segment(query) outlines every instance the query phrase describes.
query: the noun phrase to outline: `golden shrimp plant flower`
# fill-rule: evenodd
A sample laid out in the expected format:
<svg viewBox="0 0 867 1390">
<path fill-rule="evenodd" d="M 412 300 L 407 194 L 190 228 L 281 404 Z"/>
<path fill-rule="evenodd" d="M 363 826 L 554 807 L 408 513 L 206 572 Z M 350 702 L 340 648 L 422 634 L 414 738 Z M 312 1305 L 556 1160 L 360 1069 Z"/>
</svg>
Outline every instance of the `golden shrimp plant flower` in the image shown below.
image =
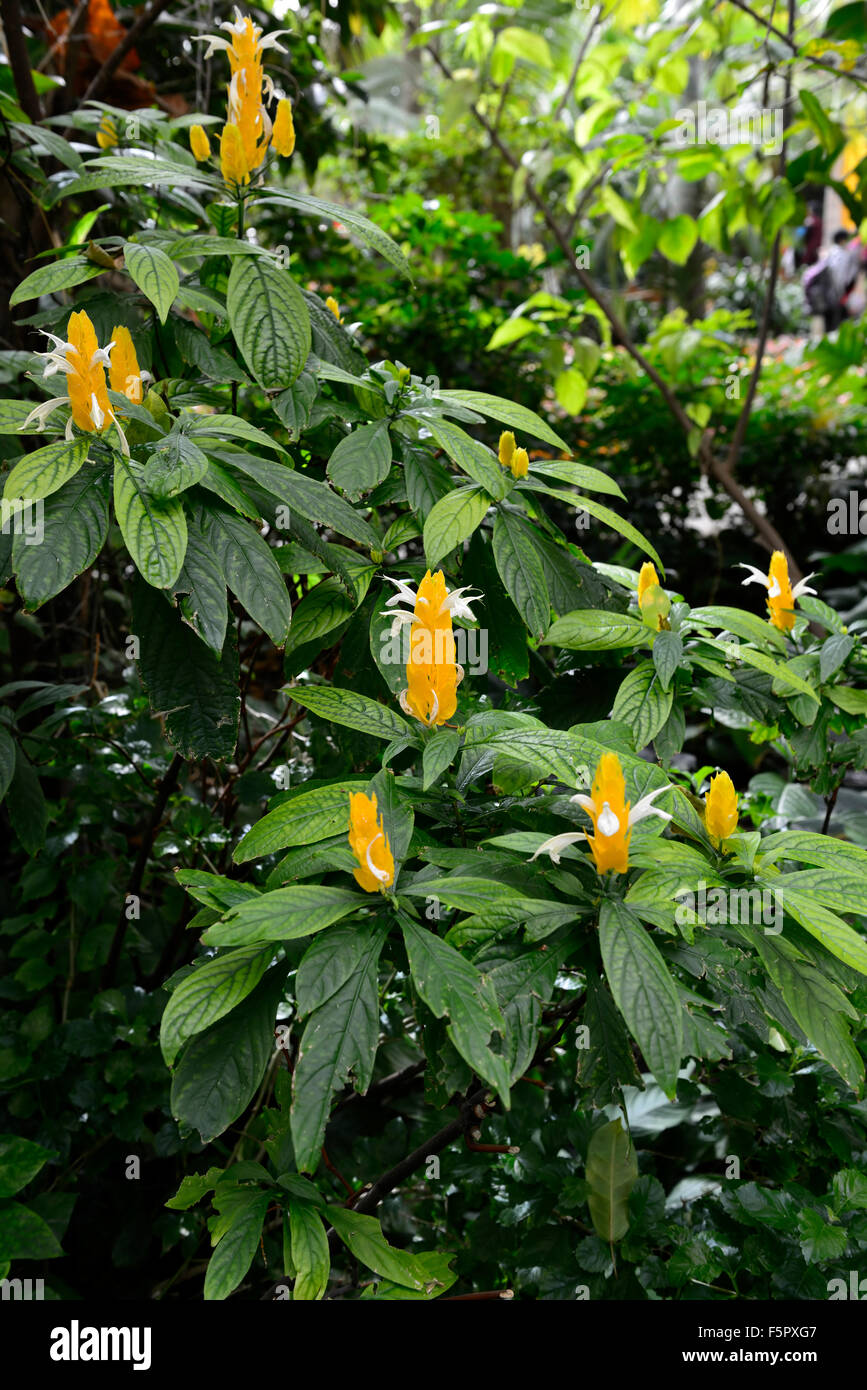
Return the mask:
<svg viewBox="0 0 867 1390">
<path fill-rule="evenodd" d="M 508 468 L 517 480 L 527 475 L 529 464 L 529 458 L 526 449 L 517 447 L 514 433 L 510 431 L 504 431 L 500 436 L 498 448 L 498 457 L 501 464 L 504 468 Z"/>
<path fill-rule="evenodd" d="M 53 345 L 48 352 L 37 354 L 45 359 L 44 379 L 61 371 L 66 376 L 67 394 L 44 401 L 29 414 L 22 427 L 27 428 L 36 421 L 41 427 L 47 418 L 62 406 L 70 406 L 71 413 L 64 435 L 71 440 L 73 424 L 82 432 L 102 434 L 111 422 L 117 427 L 124 453 L 129 454 L 127 442 L 109 403 L 105 373 L 114 343 L 105 348 L 99 348 L 94 327 L 86 311 L 82 310 L 70 314 L 67 330 L 68 341 L 42 329 Z"/>
<path fill-rule="evenodd" d="M 249 183 L 250 176 L 240 131 L 236 125 L 226 123 L 220 138 L 220 159 L 222 176 L 227 186 L 236 189 Z"/>
<path fill-rule="evenodd" d="M 350 811 L 349 844 L 360 866 L 353 871 L 357 883 L 366 892 L 383 891 L 394 883 L 394 860 L 382 820 L 378 815 L 376 795 L 369 796 L 364 793 L 349 793 Z"/>
<path fill-rule="evenodd" d="M 632 826 L 652 814 L 668 822 L 672 816 L 653 805 L 654 800 L 670 787 L 662 787 L 641 798 L 632 808 L 626 800 L 624 775 L 618 756 L 614 753 L 603 753 L 597 766 L 590 795 L 579 793 L 569 799 L 581 806 L 591 819 L 594 832 L 592 836 L 583 832 L 572 832 L 552 837 L 539 846 L 532 859 L 547 852 L 553 863 L 558 864 L 563 849 L 583 839 L 587 839 L 599 875 L 612 871 L 624 874 L 628 868 L 628 855 Z"/>
<path fill-rule="evenodd" d="M 343 319 L 340 313 L 339 303 L 334 296 L 328 296 L 325 301 L 326 307 L 333 315 L 339 323 L 343 323 Z"/>
<path fill-rule="evenodd" d="M 808 587 L 808 580 L 814 577 L 812 573 L 792 587 L 790 581 L 786 556 L 782 551 L 773 551 L 767 575 L 752 565 L 742 563 L 741 567 L 750 570 L 749 575 L 741 584 L 760 583 L 768 590 L 767 603 L 770 623 L 780 631 L 790 632 L 795 622 L 794 602 L 803 595 L 817 593 L 813 588 Z"/>
<path fill-rule="evenodd" d="M 271 143 L 278 154 L 289 155 L 294 148 L 295 136 L 290 103 L 284 99 L 278 105 L 274 128 L 264 102 L 274 96 L 273 80 L 264 72 L 264 53 L 270 49 L 286 53 L 279 40 L 286 30 L 264 35 L 260 27 L 236 8 L 234 19 L 218 26 L 230 36 L 212 35 L 202 36 L 208 45 L 204 57 L 209 58 L 218 49 L 225 51 L 229 60 L 231 79 L 228 88 L 227 122 L 221 142 L 221 164 L 226 182 L 237 187 L 249 181 L 249 176 L 261 166 Z M 230 137 L 230 145 L 224 149 L 225 135 L 231 129 L 238 129 L 242 159 L 237 150 L 234 137 Z"/>
<path fill-rule="evenodd" d="M 639 573 L 637 588 L 637 596 L 643 622 L 655 632 L 670 627 L 667 620 L 671 607 L 671 602 L 659 582 L 658 574 L 652 562 L 645 562 Z"/>
<path fill-rule="evenodd" d="M 385 616 L 392 616 L 392 636 L 405 624 L 410 624 L 410 650 L 406 669 L 408 688 L 400 693 L 400 707 L 427 727 L 443 724 L 453 716 L 457 706 L 457 686 L 463 678 L 463 669 L 456 661 L 456 648 L 452 625 L 453 616 L 475 620 L 470 604 L 476 599 L 464 597 L 469 591 L 468 586 L 449 592 L 442 571 L 432 574 L 428 569 L 415 594 L 405 581 L 390 579 L 399 591 L 387 601 Z"/>
<path fill-rule="evenodd" d="M 112 343 L 110 349 L 109 382 L 112 390 L 126 396 L 131 403 L 140 404 L 143 397 L 143 381 L 150 378 L 150 373 L 140 369 L 130 331 L 125 326 L 117 325 L 112 330 Z"/>
<path fill-rule="evenodd" d="M 271 135 L 271 144 L 277 154 L 283 157 L 289 157 L 294 151 L 296 140 L 292 112 L 291 103 L 287 98 L 279 101 Z"/>
<path fill-rule="evenodd" d="M 190 148 L 197 162 L 203 162 L 210 158 L 211 152 L 210 140 L 202 125 L 196 124 L 191 127 L 189 134 Z"/>
<path fill-rule="evenodd" d="M 709 835 L 717 848 L 732 835 L 736 832 L 738 823 L 738 799 L 732 780 L 727 772 L 721 771 L 711 779 L 705 801 L 705 824 Z"/>
</svg>

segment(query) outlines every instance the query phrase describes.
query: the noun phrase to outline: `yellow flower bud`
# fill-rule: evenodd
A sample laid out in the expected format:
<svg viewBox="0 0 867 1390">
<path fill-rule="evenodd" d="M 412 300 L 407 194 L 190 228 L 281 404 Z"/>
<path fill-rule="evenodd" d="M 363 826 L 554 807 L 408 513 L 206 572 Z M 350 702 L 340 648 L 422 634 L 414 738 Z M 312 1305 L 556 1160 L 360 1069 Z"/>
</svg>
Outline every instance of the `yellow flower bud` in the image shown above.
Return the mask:
<svg viewBox="0 0 867 1390">
<path fill-rule="evenodd" d="M 240 129 L 235 125 L 228 123 L 224 127 L 220 143 L 221 172 L 226 184 L 231 187 L 237 187 L 249 183 L 249 172 L 244 152 L 244 147 Z"/>
<path fill-rule="evenodd" d="M 524 477 L 528 473 L 529 460 L 527 450 L 523 448 L 518 448 L 513 453 L 510 466 L 513 476 L 517 479 Z"/>
<path fill-rule="evenodd" d="M 516 447 L 516 442 L 514 434 L 509 431 L 501 433 L 499 441 L 498 456 L 500 462 L 503 467 L 511 468 L 512 462 Z"/>
<path fill-rule="evenodd" d="M 106 113 L 103 117 L 97 132 L 96 138 L 98 146 L 102 149 L 107 149 L 115 147 L 119 144 L 119 138 L 117 128 L 113 119 Z"/>
<path fill-rule="evenodd" d="M 211 154 L 210 142 L 207 134 L 202 126 L 197 124 L 191 127 L 189 134 L 190 148 L 196 160 L 202 162 L 208 159 Z"/>
<path fill-rule="evenodd" d="M 329 296 L 325 302 L 326 306 L 335 317 L 340 324 L 344 321 L 340 314 L 339 304 L 335 297 Z"/>
<path fill-rule="evenodd" d="M 727 772 L 723 771 L 715 775 L 711 780 L 705 800 L 705 823 L 708 834 L 717 848 L 737 830 L 738 820 L 738 798 L 731 779 Z"/>
<path fill-rule="evenodd" d="M 293 153 L 295 146 L 295 134 L 291 104 L 288 99 L 284 99 L 279 102 L 271 134 L 271 145 L 279 156 L 288 157 Z"/>
</svg>

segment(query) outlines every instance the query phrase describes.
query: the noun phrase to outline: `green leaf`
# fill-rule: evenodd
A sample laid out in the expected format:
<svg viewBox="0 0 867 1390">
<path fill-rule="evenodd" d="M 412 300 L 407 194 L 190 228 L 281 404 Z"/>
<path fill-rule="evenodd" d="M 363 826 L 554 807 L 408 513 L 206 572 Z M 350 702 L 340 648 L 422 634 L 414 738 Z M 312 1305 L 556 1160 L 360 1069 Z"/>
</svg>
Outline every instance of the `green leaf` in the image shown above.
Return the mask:
<svg viewBox="0 0 867 1390">
<path fill-rule="evenodd" d="M 298 968 L 296 979 L 296 1002 L 299 1015 L 303 1017 L 319 1008 L 336 994 L 362 967 L 369 949 L 369 929 L 358 921 L 333 925 L 325 932 L 315 936 L 307 947 Z"/>
<path fill-rule="evenodd" d="M 764 838 L 761 843 L 762 863 L 771 863 L 783 858 L 863 876 L 867 873 L 867 849 L 826 835 L 803 831 L 782 831 Z"/>
<path fill-rule="evenodd" d="M 625 497 L 617 482 L 598 469 L 570 460 L 549 461 L 531 460 L 529 466 L 530 472 L 526 481 L 532 486 L 534 473 L 564 481 L 579 487 L 612 495 L 626 501 Z"/>
<path fill-rule="evenodd" d="M 777 938 L 742 925 L 739 930 L 752 943 L 797 1025 L 817 1050 L 854 1090 L 859 1090 L 864 1080 L 864 1064 L 852 1041 L 845 1017 L 858 1018 L 845 996 L 820 970 L 803 958 L 785 938 Z"/>
<path fill-rule="evenodd" d="M 171 1111 L 174 1118 L 198 1130 L 207 1144 L 235 1121 L 252 1099 L 260 1084 L 274 1051 L 274 1027 L 278 1003 L 283 991 L 286 966 L 276 966 L 267 973 L 250 995 L 230 1013 L 193 1038 L 185 1049 L 173 1078 L 171 1092 Z"/>
<path fill-rule="evenodd" d="M 291 193 L 283 192 L 262 197 L 261 202 L 279 202 L 304 214 L 312 215 L 320 220 L 324 217 L 328 222 L 337 222 L 347 228 L 396 268 L 407 278 L 411 280 L 411 272 L 405 256 L 396 243 L 378 226 L 351 207 L 293 191 Z"/>
<path fill-rule="evenodd" d="M 784 877 L 773 879 L 756 879 L 762 886 L 781 893 L 785 912 L 798 922 L 809 932 L 833 955 L 863 974 L 867 974 L 867 940 L 834 913 L 807 894 L 802 894 L 789 888 Z"/>
<path fill-rule="evenodd" d="M 360 924 L 357 931 L 365 938 L 365 950 L 354 972 L 308 1019 L 305 1027 L 293 1080 L 291 1129 L 298 1171 L 313 1172 L 318 1164 L 333 1092 L 343 1087 L 352 1073 L 356 1091 L 363 1093 L 370 1085 L 379 1037 L 379 998 L 377 984 L 377 965 L 386 933 L 385 927 L 370 929 Z"/>
<path fill-rule="evenodd" d="M 270 436 L 244 420 L 232 415 L 217 414 L 189 417 L 184 416 L 184 425 L 190 435 L 199 436 L 236 438 L 285 455 L 287 451 Z"/>
<path fill-rule="evenodd" d="M 264 974 L 272 958 L 273 951 L 256 947 L 245 947 L 219 956 L 200 965 L 184 978 L 172 993 L 161 1020 L 160 1043 L 164 1059 L 170 1067 L 185 1041 L 227 1014 L 253 990 Z"/>
<path fill-rule="evenodd" d="M 114 499 L 116 516 L 129 552 L 141 575 L 153 587 L 163 589 L 172 585 L 177 579 L 183 564 L 187 543 L 186 519 L 182 503 L 178 500 L 159 501 L 146 492 L 143 467 L 128 459 L 117 459 L 114 473 Z"/>
<path fill-rule="evenodd" d="M 391 741 L 412 734 L 411 727 L 392 709 L 356 692 L 327 686 L 293 687 L 293 698 L 296 703 L 322 718 L 372 736 Z"/>
<path fill-rule="evenodd" d="M 25 278 L 12 293 L 9 301 L 10 307 L 49 294 L 67 290 L 77 285 L 106 273 L 106 268 L 99 266 L 82 256 L 73 256 L 40 267 Z"/>
<path fill-rule="evenodd" d="M 179 610 L 184 621 L 220 657 L 225 641 L 228 618 L 226 586 L 222 568 L 203 532 L 201 512 L 198 508 L 188 518 L 188 542 L 183 565 L 171 589 L 173 598 L 180 599 Z"/>
<path fill-rule="evenodd" d="M 547 41 L 542 34 L 526 28 L 517 26 L 508 26 L 499 32 L 496 42 L 496 47 L 516 58 L 533 64 L 549 71 L 553 65 L 550 49 Z"/>
<path fill-rule="evenodd" d="M 491 498 L 477 486 L 457 489 L 439 500 L 430 511 L 424 525 L 424 547 L 428 565 L 432 570 L 444 556 L 461 544 L 477 529 L 491 505 Z"/>
<path fill-rule="evenodd" d="M 0 1203 L 0 1261 L 49 1259 L 61 1256 L 65 1253 L 50 1227 L 37 1212 L 16 1202 Z"/>
<path fill-rule="evenodd" d="M 691 609 L 688 620 L 691 626 L 700 625 L 728 631 L 762 648 L 771 645 L 775 646 L 781 654 L 785 652 L 785 639 L 782 633 L 768 622 L 751 613 L 739 609 L 722 606 L 711 606 Z"/>
<path fill-rule="evenodd" d="M 798 1226 L 801 1252 L 808 1264 L 841 1259 L 845 1254 L 849 1241 L 847 1229 L 838 1224 L 832 1226 L 819 1212 L 806 1207 L 798 1216 Z"/>
<path fill-rule="evenodd" d="M 169 312 L 179 290 L 179 277 L 176 268 L 165 252 L 154 246 L 128 241 L 124 243 L 124 266 L 135 283 L 156 309 L 161 322 L 165 323 Z"/>
<path fill-rule="evenodd" d="M 576 494 L 573 503 L 627 539 L 640 550 L 648 555 L 661 570 L 662 563 L 655 549 L 647 539 L 634 527 L 609 508 L 600 503 L 581 495 Z"/>
<path fill-rule="evenodd" d="M 611 711 L 611 718 L 629 724 L 634 733 L 636 749 L 644 748 L 654 739 L 667 721 L 673 702 L 673 691 L 664 689 L 653 662 L 645 661 L 628 674 L 620 686 Z"/>
<path fill-rule="evenodd" d="M 511 512 L 498 511 L 493 531 L 493 552 L 500 578 L 533 637 L 541 639 L 549 625 L 551 609 L 544 569 L 535 543 L 534 532 L 522 518 Z"/>
<path fill-rule="evenodd" d="M 588 384 L 582 373 L 576 367 L 570 367 L 556 375 L 554 385 L 555 394 L 559 404 L 571 415 L 579 415 L 583 408 L 587 397 Z"/>
<path fill-rule="evenodd" d="M 434 397 L 443 404 L 453 403 L 467 407 L 536 439 L 541 440 L 569 453 L 569 445 L 558 435 L 534 412 L 516 403 L 482 392 L 467 390 L 453 390 L 446 392 L 437 392 Z"/>
<path fill-rule="evenodd" d="M 303 368 L 311 349 L 310 317 L 303 296 L 288 272 L 265 257 L 238 257 L 232 262 L 227 291 L 227 309 L 233 334 L 248 368 L 257 381 L 267 389 L 291 387 Z"/>
<path fill-rule="evenodd" d="M 47 805 L 38 774 L 18 744 L 15 748 L 15 771 L 9 786 L 6 806 L 11 824 L 27 854 L 34 855 L 43 848 L 48 820 Z"/>
<path fill-rule="evenodd" d="M 209 1262 L 205 1279 L 203 1295 L 206 1302 L 226 1299 L 241 1282 L 248 1271 L 258 1248 L 263 1223 L 271 1198 L 271 1193 L 254 1190 L 237 1194 L 237 1199 L 232 1208 L 231 1221 L 221 1237 Z"/>
<path fill-rule="evenodd" d="M 502 348 L 531 334 L 545 331 L 544 325 L 531 319 L 518 315 L 513 315 L 499 324 L 486 345 L 486 351 L 492 351 Z"/>
<path fill-rule="evenodd" d="M 234 851 L 233 860 L 240 864 L 292 846 L 312 844 L 340 832 L 349 832 L 349 793 L 364 790 L 367 784 L 366 779 L 348 779 L 335 783 L 300 792 L 282 803 L 256 823 L 243 837 Z"/>
<path fill-rule="evenodd" d="M 0 1140 L 0 1198 L 9 1198 L 27 1185 L 53 1155 L 52 1151 L 44 1148 L 30 1140 L 11 1135 L 1 1135 Z"/>
<path fill-rule="evenodd" d="M 579 1049 L 579 1080 L 586 1093 L 587 1103 L 598 1109 L 619 1100 L 622 1087 L 629 1084 L 643 1089 L 643 1083 L 637 1069 L 623 1019 L 604 984 L 593 971 L 587 978 L 587 997 L 581 1020 L 587 1031 L 587 1046 Z"/>
<path fill-rule="evenodd" d="M 586 1179 L 588 1186 L 588 1204 L 594 1228 L 601 1239 L 611 1244 L 623 1238 L 629 1227 L 628 1197 L 638 1177 L 638 1163 L 634 1146 L 619 1117 L 592 1133 L 587 1152 Z"/>
<path fill-rule="evenodd" d="M 305 519 L 327 526 L 337 533 L 355 540 L 369 550 L 378 548 L 380 544 L 379 538 L 362 516 L 325 484 L 300 472 L 287 470 L 278 495 Z"/>
<path fill-rule="evenodd" d="M 178 187 L 188 193 L 203 189 L 210 190 L 218 186 L 216 179 L 196 167 L 194 163 L 186 164 L 135 156 L 122 156 L 115 153 L 109 156 L 101 156 L 87 161 L 85 173 L 71 182 L 60 185 L 52 196 L 49 205 L 81 192 L 99 191 L 112 187 Z"/>
<path fill-rule="evenodd" d="M 401 923 L 413 981 L 423 1001 L 438 1018 L 448 1017 L 447 1033 L 457 1050 L 477 1073 L 498 1091 L 505 1107 L 510 1107 L 510 1070 L 507 1057 L 491 1052 L 489 1041 L 493 1030 L 502 1033 L 505 1025 L 491 985 L 470 962 L 432 932 L 401 916 Z"/>
<path fill-rule="evenodd" d="M 551 625 L 544 643 L 574 650 L 612 650 L 620 648 L 637 646 L 649 640 L 649 629 L 638 619 L 629 615 L 599 610 L 587 609 L 565 614 Z"/>
<path fill-rule="evenodd" d="M 764 652 L 747 646 L 742 646 L 738 648 L 737 659 L 771 676 L 776 684 L 796 690 L 802 695 L 807 696 L 818 705 L 820 698 L 816 691 L 786 663 L 776 661 Z"/>
<path fill-rule="evenodd" d="M 509 472 L 505 470 L 489 449 L 450 421 L 424 416 L 424 423 L 435 441 L 460 468 L 492 497 L 499 499 L 505 496 L 509 489 L 512 480 Z"/>
<path fill-rule="evenodd" d="M 600 948 L 607 978 L 613 997 L 656 1080 L 670 1098 L 674 1097 L 683 1047 L 682 1024 L 682 1009 L 676 986 L 654 941 L 633 913 L 618 900 L 604 900 L 600 909 L 599 926 Z"/>
<path fill-rule="evenodd" d="M 229 511 L 208 503 L 199 514 L 204 539 L 212 549 L 230 590 L 235 594 L 251 617 L 266 632 L 276 646 L 282 646 L 287 639 L 292 617 L 291 601 L 282 574 L 270 546 L 248 522 Z"/>
<path fill-rule="evenodd" d="M 369 899 L 360 892 L 337 887 L 303 884 L 298 884 L 263 893 L 231 908 L 221 921 L 208 928 L 203 938 L 211 946 L 242 946 L 301 938 L 320 931 L 349 913 L 369 905 Z"/>
<path fill-rule="evenodd" d="M 15 535 L 13 546 L 13 562 L 18 588 L 27 608 L 32 611 L 63 590 L 79 574 L 93 564 L 106 539 L 109 523 L 109 474 L 101 465 L 80 470 L 54 494 L 45 505 L 43 538 L 39 544 L 27 544 L 24 534 Z"/>
<path fill-rule="evenodd" d="M 826 693 L 833 703 L 839 708 L 850 714 L 857 715 L 864 715 L 867 711 L 867 691 L 855 689 L 851 687 L 839 685 L 834 685 L 829 688 Z"/>
<path fill-rule="evenodd" d="M 307 371 L 302 371 L 293 385 L 283 392 L 272 403 L 275 411 L 288 433 L 291 441 L 295 442 L 299 440 L 310 419 L 310 414 L 319 389 L 316 377 Z"/>
<path fill-rule="evenodd" d="M 56 492 L 77 473 L 86 461 L 90 440 L 80 437 L 70 442 L 58 441 L 26 455 L 13 467 L 6 479 L 3 495 L 4 500 L 27 499 L 35 500 L 42 499 Z"/>
<path fill-rule="evenodd" d="M 322 1298 L 327 1287 L 330 1271 L 330 1251 L 322 1219 L 312 1204 L 289 1199 L 286 1204 L 290 1224 L 292 1259 L 295 1270 L 295 1282 L 293 1288 L 293 1301 L 315 1301 Z"/>
<path fill-rule="evenodd" d="M 461 743 L 461 735 L 455 731 L 439 729 L 425 745 L 423 753 L 423 790 L 426 790 L 434 784 L 451 765 Z"/>
<path fill-rule="evenodd" d="M 667 259 L 679 265 L 685 265 L 698 239 L 698 227 L 694 220 L 685 213 L 663 223 L 657 242 L 657 248 Z"/>
<path fill-rule="evenodd" d="M 338 1235 L 356 1259 L 367 1268 L 397 1284 L 419 1291 L 425 1287 L 429 1277 L 426 1267 L 412 1254 L 390 1246 L 383 1235 L 379 1220 L 343 1207 L 328 1205 L 327 1216 Z"/>
<path fill-rule="evenodd" d="M 229 758 L 235 750 L 240 714 L 238 661 L 234 630 L 229 631 L 220 657 L 196 635 L 161 593 L 140 582 L 133 587 L 133 625 L 140 643 L 139 670 L 154 712 L 165 716 L 168 739 L 186 759 Z"/>
<path fill-rule="evenodd" d="M 360 425 L 340 441 L 332 453 L 327 465 L 326 471 L 333 484 L 338 487 L 353 500 L 358 500 L 362 494 L 369 492 L 387 477 L 392 464 L 392 452 L 387 419 Z"/>
<path fill-rule="evenodd" d="M 667 690 L 683 657 L 683 643 L 680 634 L 665 630 L 660 630 L 654 639 L 652 650 L 653 663 L 663 688 Z"/>
<path fill-rule="evenodd" d="M 193 486 L 205 476 L 209 465 L 208 458 L 188 436 L 179 432 L 174 432 L 168 436 L 152 451 L 144 468 L 142 480 L 144 487 L 150 496 L 161 502 L 171 499 Z"/>
<path fill-rule="evenodd" d="M 0 725 L 0 803 L 4 799 L 15 771 L 16 755 L 16 744 L 4 725 Z"/>
<path fill-rule="evenodd" d="M 820 680 L 824 683 L 845 663 L 855 646 L 855 639 L 847 635 L 832 635 L 825 640 L 820 649 Z"/>
</svg>

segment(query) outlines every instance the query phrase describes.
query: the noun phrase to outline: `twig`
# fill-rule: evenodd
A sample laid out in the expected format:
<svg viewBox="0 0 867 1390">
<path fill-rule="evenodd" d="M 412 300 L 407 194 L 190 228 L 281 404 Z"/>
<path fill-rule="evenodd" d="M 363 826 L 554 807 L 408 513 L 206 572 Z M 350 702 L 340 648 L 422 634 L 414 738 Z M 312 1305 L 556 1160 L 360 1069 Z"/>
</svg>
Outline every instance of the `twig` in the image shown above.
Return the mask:
<svg viewBox="0 0 867 1390">
<path fill-rule="evenodd" d="M 21 107 L 34 123 L 41 121 L 42 113 L 34 82 L 24 34 L 24 25 L 19 0 L 0 0 L 0 14 L 2 18 L 5 43 L 16 91 Z"/>
</svg>

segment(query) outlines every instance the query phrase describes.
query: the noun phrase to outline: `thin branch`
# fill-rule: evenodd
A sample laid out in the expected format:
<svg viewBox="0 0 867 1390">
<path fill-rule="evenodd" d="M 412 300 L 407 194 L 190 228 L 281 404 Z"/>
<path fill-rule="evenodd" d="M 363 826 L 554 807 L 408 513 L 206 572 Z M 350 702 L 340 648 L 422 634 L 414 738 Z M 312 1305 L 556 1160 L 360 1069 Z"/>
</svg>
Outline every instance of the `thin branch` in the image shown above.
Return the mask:
<svg viewBox="0 0 867 1390">
<path fill-rule="evenodd" d="M 569 99 L 591 40 L 602 13 L 603 5 L 599 4 L 590 19 L 587 31 L 582 41 L 571 72 L 563 93 L 552 113 L 552 119 L 555 123 L 561 115 Z"/>
<path fill-rule="evenodd" d="M 38 123 L 42 117 L 41 107 L 34 83 L 24 32 L 24 26 L 19 0 L 0 0 L 0 14 L 2 18 L 5 44 L 16 92 L 20 105 L 32 122 Z"/>
<path fill-rule="evenodd" d="M 834 64 L 803 54 L 793 36 L 793 30 L 788 34 L 776 27 L 768 20 L 763 19 L 757 12 L 742 0 L 728 0 L 744 13 L 751 17 L 757 24 L 766 30 L 766 37 L 771 34 L 787 46 L 796 57 L 812 66 L 829 72 L 836 76 L 853 82 L 862 87 L 867 86 L 867 81 L 855 73 L 838 68 Z"/>
</svg>

